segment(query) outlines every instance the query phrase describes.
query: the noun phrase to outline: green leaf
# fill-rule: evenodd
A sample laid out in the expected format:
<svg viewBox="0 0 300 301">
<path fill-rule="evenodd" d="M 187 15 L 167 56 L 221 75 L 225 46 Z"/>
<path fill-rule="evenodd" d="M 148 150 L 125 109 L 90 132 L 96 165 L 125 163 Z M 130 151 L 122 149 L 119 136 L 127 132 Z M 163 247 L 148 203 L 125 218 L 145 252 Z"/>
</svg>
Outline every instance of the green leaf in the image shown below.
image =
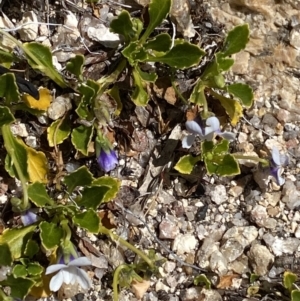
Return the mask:
<svg viewBox="0 0 300 301">
<path fill-rule="evenodd" d="M 123 106 L 120 96 L 119 91 L 119 89 L 117 85 L 115 85 L 109 90 L 107 90 L 107 94 L 111 97 L 113 98 L 117 105 L 117 108 L 115 112 L 113 113 L 117 116 L 119 116 L 122 110 Z"/>
<path fill-rule="evenodd" d="M 15 54 L 11 53 L 8 52 L 1 49 L 0 50 L 0 63 L 6 65 L 4 66 L 8 68 L 10 67 L 5 64 L 10 63 L 11 63 L 18 60 L 18 59 Z"/>
<path fill-rule="evenodd" d="M 155 73 L 148 73 L 143 71 L 139 68 L 136 64 L 135 69 L 139 74 L 140 77 L 143 81 L 150 82 L 154 83 L 157 79 L 157 74 Z"/>
<path fill-rule="evenodd" d="M 298 290 L 293 290 L 291 293 L 291 301 L 300 301 L 300 291 Z"/>
<path fill-rule="evenodd" d="M 285 271 L 283 277 L 283 283 L 284 287 L 290 291 L 294 288 L 294 284 L 297 280 L 298 279 L 297 275 L 293 273 L 290 271 Z"/>
<path fill-rule="evenodd" d="M 209 156 L 204 156 L 204 161 L 207 171 L 209 175 L 215 174 L 221 176 L 231 176 L 240 174 L 240 170 L 239 165 L 237 161 L 231 154 L 227 154 L 223 156 L 220 156 L 216 154 L 213 154 L 213 157 Z"/>
<path fill-rule="evenodd" d="M 59 227 L 54 223 L 49 223 L 45 221 L 39 224 L 40 232 L 41 243 L 45 249 L 50 251 L 56 247 L 59 246 L 60 242 L 63 237 L 63 231 L 61 227 Z"/>
<path fill-rule="evenodd" d="M 83 81 L 83 76 L 82 76 L 84 60 L 84 56 L 80 54 L 81 55 L 77 55 L 69 60 L 66 65 L 66 70 L 67 70 L 71 73 L 75 75 L 80 81 Z"/>
<path fill-rule="evenodd" d="M 225 56 L 229 56 L 235 53 L 237 53 L 245 48 L 248 41 L 249 41 L 249 37 L 250 33 L 248 24 L 243 24 L 245 25 L 241 25 L 237 26 L 230 31 L 227 36 L 225 40 L 224 46 L 222 51 L 224 55 Z"/>
<path fill-rule="evenodd" d="M 77 151 L 80 151 L 83 155 L 87 156 L 88 154 L 88 148 L 91 142 L 93 134 L 93 126 L 89 127 L 83 126 L 85 125 L 80 125 L 80 126 L 74 129 L 73 129 L 72 133 L 71 138 L 72 143 Z"/>
<path fill-rule="evenodd" d="M 31 258 L 36 254 L 37 254 L 40 248 L 38 244 L 35 240 L 30 239 L 30 241 L 29 239 L 26 245 L 26 247 L 24 251 L 24 255 L 30 258 Z"/>
<path fill-rule="evenodd" d="M 15 119 L 11 112 L 9 108 L 5 106 L 0 106 L 0 127 L 1 127 L 5 124 L 9 124 L 13 122 Z"/>
<path fill-rule="evenodd" d="M 47 205 L 53 205 L 54 202 L 53 201 L 49 196 L 47 193 L 45 186 L 42 183 L 38 182 L 34 182 L 34 183 L 28 186 L 28 195 L 31 201 L 38 207 L 43 207 Z"/>
<path fill-rule="evenodd" d="M 256 274 L 252 273 L 251 272 L 249 280 L 251 284 L 252 284 L 259 279 L 260 276 Z"/>
<path fill-rule="evenodd" d="M 13 259 L 17 259 L 21 257 L 25 248 L 27 241 L 32 238 L 31 237 L 36 227 L 35 225 L 32 225 L 18 229 L 14 228 L 15 229 L 8 229 L 4 230 L 4 231 L 0 237 L 0 245 L 4 244 L 8 244 Z"/>
<path fill-rule="evenodd" d="M 144 106 L 148 103 L 149 99 L 150 99 L 148 94 L 145 89 L 146 84 L 145 83 L 141 78 L 139 72 L 134 69 L 132 70 L 136 88 L 131 96 L 132 101 L 138 106 Z"/>
<path fill-rule="evenodd" d="M 39 263 L 29 263 L 27 267 L 27 271 L 29 275 L 34 276 L 41 275 L 43 273 L 44 269 Z"/>
<path fill-rule="evenodd" d="M 45 74 L 61 87 L 63 88 L 66 87 L 66 83 L 65 83 L 63 78 L 54 67 L 52 61 L 52 55 L 49 47 L 43 45 L 39 43 L 33 42 L 29 43 L 24 43 L 22 47 L 28 60 L 28 61 L 32 68 L 40 71 Z"/>
<path fill-rule="evenodd" d="M 82 213 L 76 213 L 74 217 L 73 218 L 73 222 L 78 225 L 78 226 L 87 230 L 92 233 L 98 233 L 99 231 L 100 219 L 96 212 L 94 210 L 90 209 L 88 209 L 88 210 Z"/>
<path fill-rule="evenodd" d="M 222 140 L 218 143 L 218 144 L 214 146 L 213 152 L 218 155 L 220 155 L 228 152 L 229 148 L 229 141 L 225 139 L 224 139 Z"/>
<path fill-rule="evenodd" d="M 200 78 L 194 87 L 194 88 L 191 94 L 189 101 L 192 103 L 194 103 L 200 106 L 207 106 L 207 102 L 206 97 L 204 92 L 205 88 L 205 86 L 201 80 Z"/>
<path fill-rule="evenodd" d="M 251 87 L 245 84 L 239 83 L 235 83 L 227 86 L 227 91 L 231 94 L 236 97 L 241 101 L 244 106 L 248 108 L 252 106 L 254 97 Z"/>
<path fill-rule="evenodd" d="M 218 68 L 218 72 L 227 71 L 233 66 L 234 62 L 234 60 L 230 58 L 228 58 L 221 52 L 215 54 L 215 60 L 217 64 Z"/>
<path fill-rule="evenodd" d="M 7 243 L 1 243 L 0 246 L 0 266 L 11 266 L 12 262 L 13 261 L 11 252 L 9 247 Z"/>
<path fill-rule="evenodd" d="M 16 279 L 18 277 L 22 277 L 22 278 L 27 276 L 27 271 L 25 266 L 18 264 L 19 265 L 15 265 L 12 271 L 12 273 Z"/>
<path fill-rule="evenodd" d="M 77 202 L 79 206 L 82 206 L 96 210 L 100 204 L 104 201 L 104 198 L 107 192 L 110 188 L 108 187 L 102 186 L 100 187 L 96 186 L 93 186 L 89 187 L 84 187 L 83 191 L 82 192 L 82 197 Z"/>
<path fill-rule="evenodd" d="M 62 118 L 55 121 L 47 128 L 47 137 L 49 145 L 49 146 L 53 147 L 56 145 L 60 144 L 70 135 L 71 131 L 71 124 L 69 119 L 69 115 L 68 114 Z"/>
<path fill-rule="evenodd" d="M 136 33 L 136 31 L 130 15 L 128 11 L 124 10 L 118 15 L 118 16 L 111 21 L 110 26 L 110 31 L 124 36 L 126 44 L 130 42 L 135 37 Z"/>
<path fill-rule="evenodd" d="M 172 44 L 172 40 L 170 36 L 171 35 L 164 33 L 156 35 L 153 39 L 148 40 L 144 45 L 143 44 L 145 50 L 151 50 L 159 52 L 166 52 L 170 50 Z"/>
<path fill-rule="evenodd" d="M 149 58 L 145 61 L 152 61 L 157 62 L 164 63 L 172 67 L 179 69 L 183 69 L 191 67 L 199 64 L 201 57 L 206 53 L 197 46 L 187 42 L 183 42 L 177 44 L 169 51 L 163 55 L 155 57 L 156 56 L 149 55 Z"/>
<path fill-rule="evenodd" d="M 29 179 L 29 175 L 27 169 L 27 153 L 24 144 L 21 140 L 13 136 L 10 129 L 9 125 L 6 124 L 2 126 L 2 133 L 4 140 L 4 144 L 8 154 L 5 163 L 5 167 L 7 171 L 12 177 L 17 176 L 22 176 L 18 174 L 20 173 L 21 173 L 24 179 L 28 181 Z M 16 165 L 18 166 L 18 173 L 15 169 Z"/>
<path fill-rule="evenodd" d="M 201 274 L 197 276 L 196 276 L 194 280 L 194 285 L 198 286 L 200 284 L 205 284 L 206 289 L 209 290 L 211 289 L 211 282 L 207 277 L 205 274 Z"/>
<path fill-rule="evenodd" d="M 171 8 L 172 1 L 170 0 L 163 0 L 165 1 L 157 0 L 152 0 L 149 5 L 148 11 L 149 15 L 149 22 L 148 26 L 141 39 L 140 40 L 141 44 L 145 43 L 145 42 L 155 28 L 162 23 L 162 22 L 167 16 Z"/>
<path fill-rule="evenodd" d="M 0 93 L 0 97 L 4 97 L 5 99 L 5 103 L 8 105 L 12 103 L 13 102 L 17 102 L 20 100 L 20 96 L 19 91 L 17 86 L 15 77 L 13 73 L 7 73 L 0 76 L 0 88 L 1 86 Z"/>
<path fill-rule="evenodd" d="M 175 169 L 181 173 L 184 174 L 190 174 L 192 171 L 197 162 L 200 161 L 200 156 L 194 157 L 191 155 L 187 155 L 182 157 L 181 157 L 179 161 L 177 163 L 174 168 Z"/>
<path fill-rule="evenodd" d="M 9 275 L 6 280 L 5 280 L 1 282 L 0 283 L 2 286 L 6 286 L 10 287 L 10 292 L 11 290 L 10 296 L 14 298 L 19 298 L 22 300 L 28 295 L 31 289 L 34 285 L 35 283 L 33 280 L 25 278 L 16 278 L 12 275 Z"/>
<path fill-rule="evenodd" d="M 91 185 L 92 181 L 94 180 L 92 174 L 87 168 L 86 166 L 83 166 L 77 169 L 77 170 L 66 176 L 65 176 L 63 181 L 67 186 L 69 194 L 70 193 L 72 193 L 74 189 L 78 186 L 86 186 Z"/>
<path fill-rule="evenodd" d="M 103 199 L 103 202 L 108 202 L 116 197 L 117 194 L 119 190 L 121 183 L 119 180 L 108 176 L 104 176 L 97 179 L 96 179 L 92 182 L 92 186 L 104 186 L 109 187 L 109 189 L 106 193 Z"/>
<path fill-rule="evenodd" d="M 96 95 L 96 90 L 91 87 L 85 84 L 83 84 L 78 87 L 78 90 L 82 95 L 80 102 L 77 107 L 76 112 L 80 118 L 84 119 L 89 118 L 87 119 L 92 119 L 90 111 L 91 111 L 90 106 L 92 104 L 93 100 Z"/>
</svg>

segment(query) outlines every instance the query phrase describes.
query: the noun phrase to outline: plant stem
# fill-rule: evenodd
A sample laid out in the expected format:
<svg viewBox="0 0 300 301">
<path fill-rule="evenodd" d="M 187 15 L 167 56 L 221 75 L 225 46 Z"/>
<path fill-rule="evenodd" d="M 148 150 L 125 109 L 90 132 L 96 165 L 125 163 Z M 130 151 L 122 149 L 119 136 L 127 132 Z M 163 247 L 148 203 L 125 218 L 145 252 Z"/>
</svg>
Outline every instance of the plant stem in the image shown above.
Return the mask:
<svg viewBox="0 0 300 301">
<path fill-rule="evenodd" d="M 259 162 L 263 164 L 264 165 L 269 165 L 269 161 L 265 159 L 260 158 L 255 156 L 247 156 L 240 154 L 231 154 L 233 155 L 235 159 L 240 160 L 250 160 L 255 162 Z"/>
<path fill-rule="evenodd" d="M 152 268 L 154 268 L 154 264 L 153 263 L 146 254 L 135 247 L 131 244 L 120 237 L 108 229 L 103 226 L 100 226 L 99 231 L 99 232 L 109 236 L 111 239 L 117 242 L 126 247 L 135 253 L 140 257 Z"/>
<path fill-rule="evenodd" d="M 119 297 L 118 290 L 118 283 L 119 277 L 121 270 L 127 267 L 125 264 L 121 264 L 123 265 L 119 265 L 116 269 L 114 273 L 113 280 L 113 299 L 114 301 L 118 301 Z"/>
</svg>

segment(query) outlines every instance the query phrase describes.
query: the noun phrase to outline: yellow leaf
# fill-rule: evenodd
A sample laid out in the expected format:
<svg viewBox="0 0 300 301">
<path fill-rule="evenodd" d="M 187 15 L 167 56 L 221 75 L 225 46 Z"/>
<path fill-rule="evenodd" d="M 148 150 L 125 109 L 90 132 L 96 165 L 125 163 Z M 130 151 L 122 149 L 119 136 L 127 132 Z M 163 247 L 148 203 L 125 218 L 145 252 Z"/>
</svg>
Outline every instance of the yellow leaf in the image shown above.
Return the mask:
<svg viewBox="0 0 300 301">
<path fill-rule="evenodd" d="M 42 152 L 36 151 L 36 150 L 28 146 L 22 141 L 19 142 L 22 143 L 26 150 L 27 154 L 27 171 L 29 175 L 29 181 L 32 182 L 36 182 L 47 183 L 48 163 L 45 154 Z"/>
<path fill-rule="evenodd" d="M 49 288 L 49 284 L 52 276 L 51 275 L 47 275 L 43 274 L 42 277 L 42 282 L 43 282 L 41 286 L 35 286 L 31 289 L 30 294 L 31 295 L 37 298 L 46 298 L 51 295 L 51 292 Z"/>
<path fill-rule="evenodd" d="M 37 100 L 30 95 L 28 94 L 24 94 L 22 98 L 23 98 L 24 103 L 30 108 L 44 111 L 49 107 L 52 99 L 52 97 L 49 90 L 45 88 L 40 88 L 42 89 L 39 89 L 40 98 L 41 99 Z"/>
<path fill-rule="evenodd" d="M 238 123 L 239 119 L 239 118 L 243 116 L 243 109 L 241 105 L 237 100 L 224 97 L 219 97 L 221 98 L 218 98 L 221 104 L 225 109 L 227 113 L 231 119 L 231 123 L 233 127 L 234 126 Z"/>
</svg>

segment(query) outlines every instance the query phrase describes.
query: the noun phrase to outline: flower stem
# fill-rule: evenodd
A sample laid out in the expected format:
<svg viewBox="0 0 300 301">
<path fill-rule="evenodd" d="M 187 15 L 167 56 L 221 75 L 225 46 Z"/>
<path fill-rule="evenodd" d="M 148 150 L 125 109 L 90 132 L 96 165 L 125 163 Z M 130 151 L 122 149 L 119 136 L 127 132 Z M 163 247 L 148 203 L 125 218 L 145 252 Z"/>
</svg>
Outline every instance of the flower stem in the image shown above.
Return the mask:
<svg viewBox="0 0 300 301">
<path fill-rule="evenodd" d="M 138 249 L 128 242 L 117 235 L 115 234 L 111 231 L 103 226 L 100 226 L 99 232 L 109 236 L 111 239 L 116 241 L 122 245 L 126 247 L 135 253 L 140 257 L 152 268 L 154 268 L 154 265 L 150 258 L 143 252 Z"/>
<path fill-rule="evenodd" d="M 118 287 L 119 277 L 121 270 L 127 267 L 127 265 L 123 264 L 121 265 L 119 265 L 116 269 L 114 273 L 113 280 L 113 301 L 117 301 L 119 300 Z"/>
<path fill-rule="evenodd" d="M 250 160 L 255 162 L 259 162 L 263 164 L 264 165 L 269 165 L 269 161 L 265 159 L 260 158 L 255 156 L 247 156 L 240 154 L 231 154 L 233 155 L 235 159 L 240 160 Z"/>
</svg>

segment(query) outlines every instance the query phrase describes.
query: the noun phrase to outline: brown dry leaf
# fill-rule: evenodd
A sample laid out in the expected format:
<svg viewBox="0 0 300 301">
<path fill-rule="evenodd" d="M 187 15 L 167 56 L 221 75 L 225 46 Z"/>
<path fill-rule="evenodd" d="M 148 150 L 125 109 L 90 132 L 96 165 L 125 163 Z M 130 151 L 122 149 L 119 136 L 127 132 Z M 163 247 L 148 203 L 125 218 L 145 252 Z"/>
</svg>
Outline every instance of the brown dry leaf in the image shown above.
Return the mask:
<svg viewBox="0 0 300 301">
<path fill-rule="evenodd" d="M 113 214 L 110 210 L 100 210 L 100 212 L 98 214 L 101 220 L 101 223 L 105 228 L 110 229 L 116 228 L 115 216 Z"/>
<path fill-rule="evenodd" d="M 150 286 L 150 281 L 148 280 L 143 280 L 142 282 L 138 282 L 135 280 L 133 280 L 132 283 L 131 289 L 132 291 L 135 295 L 137 299 L 142 299 L 142 298 L 147 291 Z"/>
<path fill-rule="evenodd" d="M 230 274 L 232 275 L 228 275 L 222 276 L 220 277 L 220 281 L 217 287 L 217 288 L 222 289 L 226 289 L 231 287 L 232 285 L 232 280 L 239 277 L 239 275 L 237 274 Z"/>
</svg>

